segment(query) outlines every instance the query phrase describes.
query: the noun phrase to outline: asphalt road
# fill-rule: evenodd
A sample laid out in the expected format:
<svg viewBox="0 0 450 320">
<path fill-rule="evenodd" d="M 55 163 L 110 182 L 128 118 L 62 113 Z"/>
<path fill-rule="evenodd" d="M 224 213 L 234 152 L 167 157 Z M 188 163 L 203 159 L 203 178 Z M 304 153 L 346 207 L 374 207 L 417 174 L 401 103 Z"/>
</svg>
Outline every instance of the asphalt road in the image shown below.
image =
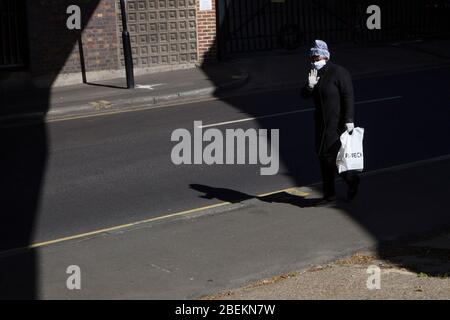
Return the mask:
<svg viewBox="0 0 450 320">
<path fill-rule="evenodd" d="M 314 148 L 313 112 L 306 111 L 216 126 L 223 131 L 228 128 L 257 128 L 280 129 L 280 171 L 275 176 L 260 176 L 259 165 L 173 165 L 170 155 L 175 143 L 169 140 L 174 129 L 183 128 L 193 131 L 193 120 L 202 120 L 204 125 L 312 108 L 312 101 L 300 100 L 298 89 L 276 90 L 213 101 L 207 101 L 163 108 L 54 122 L 23 127 L 0 128 L 3 148 L 1 162 L 3 171 L 0 190 L 2 195 L 2 227 L 0 241 L 2 250 L 63 237 L 217 203 L 222 200 L 220 196 L 212 198 L 205 197 L 201 189 L 222 188 L 253 195 L 293 186 L 307 185 L 320 179 Z M 365 162 L 367 171 L 449 154 L 450 118 L 450 68 L 443 68 L 407 74 L 362 79 L 354 81 L 356 96 L 356 125 L 365 128 Z M 443 179 L 448 179 L 449 172 L 443 172 Z"/>
</svg>

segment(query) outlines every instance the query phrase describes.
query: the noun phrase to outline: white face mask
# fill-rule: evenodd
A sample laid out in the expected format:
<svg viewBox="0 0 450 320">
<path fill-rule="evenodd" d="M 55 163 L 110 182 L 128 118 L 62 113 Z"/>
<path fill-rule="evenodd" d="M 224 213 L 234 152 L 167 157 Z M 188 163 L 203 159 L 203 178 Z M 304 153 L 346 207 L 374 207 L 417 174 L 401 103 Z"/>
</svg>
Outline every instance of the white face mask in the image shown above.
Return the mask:
<svg viewBox="0 0 450 320">
<path fill-rule="evenodd" d="M 326 60 L 319 60 L 321 61 L 317 61 L 313 63 L 312 62 L 312 67 L 316 69 L 316 70 L 320 70 L 326 63 Z"/>
</svg>

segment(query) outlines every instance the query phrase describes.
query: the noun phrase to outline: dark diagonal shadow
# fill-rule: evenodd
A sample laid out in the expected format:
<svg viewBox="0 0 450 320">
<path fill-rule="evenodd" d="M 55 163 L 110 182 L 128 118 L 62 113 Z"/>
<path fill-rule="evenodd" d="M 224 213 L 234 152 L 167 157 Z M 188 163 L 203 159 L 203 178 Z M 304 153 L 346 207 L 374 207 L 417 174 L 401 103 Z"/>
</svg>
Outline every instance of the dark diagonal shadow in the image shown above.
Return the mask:
<svg viewBox="0 0 450 320">
<path fill-rule="evenodd" d="M 205 194 L 198 197 L 206 199 L 216 199 L 225 202 L 236 203 L 240 203 L 247 200 L 254 199 L 269 203 L 283 203 L 288 204 L 302 208 L 314 207 L 320 203 L 320 199 L 314 198 L 310 199 L 300 196 L 291 194 L 284 191 L 268 195 L 262 196 L 251 195 L 230 189 L 224 188 L 218 188 L 197 184 L 191 184 L 190 188 Z"/>
<path fill-rule="evenodd" d="M 84 83 L 91 86 L 106 87 L 106 88 L 121 89 L 127 89 L 127 87 L 125 86 L 121 86 L 111 85 L 95 83 L 89 82 Z"/>
<path fill-rule="evenodd" d="M 33 50 L 29 56 L 34 62 L 32 73 L 37 77 L 43 76 L 38 87 L 32 78 L 26 85 L 22 82 L 16 86 L 6 80 L 10 80 L 7 72 L 0 71 L 0 114 L 5 115 L 12 113 L 16 115 L 22 112 L 32 112 L 41 115 L 30 122 L 19 118 L 12 123 L 0 124 L 0 138 L 2 150 L 0 157 L 0 167 L 2 171 L 0 179 L 1 209 L 0 214 L 2 230 L 0 232 L 0 290 L 0 299 L 38 299 L 38 274 L 39 256 L 35 250 L 22 250 L 9 254 L 4 253 L 17 248 L 26 248 L 32 244 L 34 231 L 39 215 L 40 203 L 48 159 L 48 132 L 44 118 L 49 108 L 52 85 L 76 46 L 81 33 L 88 23 L 101 0 L 86 1 L 80 0 L 63 0 L 59 1 L 23 1 L 26 12 L 20 12 L 27 16 L 22 23 L 27 22 L 28 37 L 23 42 L 33 41 Z M 71 5 L 78 5 L 81 9 L 82 30 L 69 31 L 66 27 L 66 10 Z M 43 14 L 49 10 L 56 13 L 44 24 L 42 19 L 35 19 L 34 14 Z M 55 52 L 56 47 L 58 54 L 49 55 L 49 52 Z M 0 5 L 7 5 L 3 1 Z"/>
<path fill-rule="evenodd" d="M 448 161 L 435 163 L 410 171 L 402 171 L 398 174 L 381 174 L 377 177 L 363 178 L 360 193 L 355 202 L 339 204 L 339 209 L 351 218 L 374 238 L 379 247 L 378 254 L 387 260 L 418 272 L 429 270 L 423 265 L 413 265 L 399 260 L 385 250 L 385 243 L 392 243 L 389 252 L 396 252 L 405 247 L 395 244 L 397 240 L 407 238 L 415 239 L 425 236 L 431 232 L 450 227 L 450 216 L 446 212 L 449 187 L 450 168 Z M 449 127 L 441 130 L 438 136 L 429 130 L 393 135 L 399 124 L 409 128 L 424 121 L 424 117 L 433 118 L 433 112 L 439 118 L 443 117 L 450 118 L 449 109 L 436 111 L 429 109 L 429 114 L 425 115 L 422 108 L 424 102 L 439 104 L 434 93 L 448 91 L 441 81 L 425 92 L 419 87 L 413 89 L 411 84 L 395 83 L 397 91 L 412 94 L 413 98 L 408 103 L 407 112 L 403 112 L 404 104 L 395 105 L 399 110 L 388 109 L 390 116 L 386 117 L 387 113 L 376 108 L 382 108 L 381 104 L 371 108 L 365 108 L 364 117 L 361 117 L 360 106 L 356 106 L 356 123 L 367 130 L 365 138 L 366 165 L 367 171 L 450 154 L 447 138 L 450 134 Z M 293 186 L 305 186 L 320 180 L 320 173 L 313 150 L 314 136 L 314 116 L 303 112 L 301 117 L 292 116 L 281 120 L 277 118 L 259 118 L 265 114 L 272 114 L 285 111 L 283 102 L 274 103 L 272 108 L 258 106 L 265 97 L 269 97 L 270 92 L 261 92 L 259 101 L 255 93 L 253 103 L 251 97 L 236 98 L 228 97 L 219 89 L 214 93 L 217 97 L 242 114 L 243 118 L 252 117 L 257 120 L 250 127 L 262 129 L 280 129 L 280 148 L 279 155 Z M 202 198 L 219 200 L 234 203 L 256 198 L 262 201 L 288 203 L 299 207 L 299 210 L 315 205 L 315 201 L 283 193 L 262 197 L 246 194 L 238 191 L 195 184 L 191 184 L 191 188 L 203 193 Z M 382 78 L 378 80 L 367 79 L 363 86 L 361 81 L 354 81 L 356 100 L 362 92 L 369 97 L 378 97 L 383 90 L 389 91 L 388 86 L 389 76 Z M 227 30 L 223 24 L 218 24 L 219 35 L 206 57 L 214 57 L 217 49 L 225 60 L 227 48 L 241 49 L 236 41 L 224 42 Z M 297 57 L 305 61 L 305 72 L 293 68 L 292 73 L 299 76 L 299 81 L 306 81 L 308 54 L 306 46 L 305 51 Z M 231 0 L 229 7 L 223 3 L 218 14 L 219 21 L 224 21 L 235 12 L 228 11 L 234 2 Z M 202 66 L 203 71 L 213 82 L 220 84 L 208 66 L 214 61 L 206 60 Z M 290 103 L 304 107 L 311 107 L 313 102 L 300 99 L 300 87 L 297 100 L 293 99 Z M 258 67 L 268 72 L 273 68 L 270 56 Z M 449 271 L 450 253 L 446 250 L 447 255 L 439 255 L 447 260 L 443 271 Z M 406 83 L 416 74 L 410 73 L 402 79 Z M 249 34 L 248 43 L 252 43 L 251 28 L 242 34 Z M 234 123 L 231 128 L 248 128 L 248 121 L 245 127 Z M 334 46 L 329 41 L 332 59 L 336 56 L 333 52 Z M 371 48 L 361 47 L 361 56 Z M 416 250 L 423 258 L 425 250 Z M 311 34 L 311 37 L 321 39 L 321 35 Z M 227 127 L 223 126 L 217 128 L 223 130 Z M 258 17 L 254 17 L 253 21 L 258 21 Z M 403 59 L 399 51 L 399 60 Z M 324 12 L 323 20 L 327 18 Z M 371 180 L 370 186 L 366 181 Z"/>
</svg>

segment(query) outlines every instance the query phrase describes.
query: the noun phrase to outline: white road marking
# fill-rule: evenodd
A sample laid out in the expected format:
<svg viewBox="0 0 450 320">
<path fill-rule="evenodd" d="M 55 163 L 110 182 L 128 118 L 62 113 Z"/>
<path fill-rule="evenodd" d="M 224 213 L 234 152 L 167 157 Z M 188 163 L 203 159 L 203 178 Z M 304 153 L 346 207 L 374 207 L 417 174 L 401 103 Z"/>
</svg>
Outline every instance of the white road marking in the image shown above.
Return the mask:
<svg viewBox="0 0 450 320">
<path fill-rule="evenodd" d="M 284 115 L 296 113 L 313 111 L 315 109 L 313 108 L 310 108 L 306 109 L 298 110 L 286 112 L 273 114 L 257 117 L 246 118 L 237 120 L 223 122 L 212 124 L 200 126 L 197 127 L 199 128 L 206 128 L 211 127 L 220 126 L 228 124 L 243 122 L 259 119 L 273 117 L 282 116 Z"/>
<path fill-rule="evenodd" d="M 282 116 L 290 114 L 306 112 L 314 111 L 316 109 L 314 108 L 306 108 L 308 109 L 303 109 L 286 112 L 272 114 L 260 116 L 258 117 L 253 117 L 235 120 L 223 122 L 216 123 L 200 126 L 197 127 L 199 128 L 204 128 L 221 126 L 229 124 L 244 122 L 260 119 L 274 117 Z M 390 97 L 375 99 L 366 100 L 355 102 L 355 104 L 362 104 L 378 102 L 391 100 L 398 99 L 402 98 L 402 96 L 392 96 L 394 97 Z"/>
<path fill-rule="evenodd" d="M 151 266 L 162 271 L 167 273 L 171 273 L 171 271 L 167 269 L 161 267 L 155 264 L 151 264 Z"/>
<path fill-rule="evenodd" d="M 24 250 L 28 250 L 51 245 L 72 240 L 93 236 L 113 231 L 122 230 L 147 223 L 168 219 L 173 217 L 186 216 L 193 213 L 205 212 L 206 210 L 225 206 L 232 204 L 229 202 L 222 202 L 212 205 L 188 210 L 171 214 L 159 216 L 139 221 L 103 229 L 93 231 L 86 233 L 74 235 L 44 242 L 32 244 L 27 246 L 0 251 L 0 257 Z M 416 167 L 426 164 L 441 161 L 450 160 L 450 154 L 448 154 L 432 158 L 410 162 L 398 165 L 365 172 L 362 173 L 363 176 L 375 176 L 378 174 L 389 172 L 393 172 Z M 258 198 L 277 193 L 283 192 L 289 192 L 289 190 L 300 188 L 302 186 L 292 186 L 287 188 L 270 192 L 268 193 L 255 195 Z M 321 186 L 322 182 L 315 182 L 317 183 L 308 184 L 307 187 Z M 156 268 L 160 267 L 156 265 L 151 265 Z M 171 270 L 164 269 L 166 270 L 166 272 Z"/>
<path fill-rule="evenodd" d="M 136 88 L 141 89 L 155 90 L 154 89 L 154 87 L 164 85 L 164 83 L 160 83 L 162 84 L 145 85 L 136 85 Z"/>
<path fill-rule="evenodd" d="M 403 96 L 392 96 L 394 97 L 390 97 L 375 99 L 366 100 L 355 102 L 355 104 L 362 104 L 378 102 L 391 100 L 403 98 Z"/>
</svg>

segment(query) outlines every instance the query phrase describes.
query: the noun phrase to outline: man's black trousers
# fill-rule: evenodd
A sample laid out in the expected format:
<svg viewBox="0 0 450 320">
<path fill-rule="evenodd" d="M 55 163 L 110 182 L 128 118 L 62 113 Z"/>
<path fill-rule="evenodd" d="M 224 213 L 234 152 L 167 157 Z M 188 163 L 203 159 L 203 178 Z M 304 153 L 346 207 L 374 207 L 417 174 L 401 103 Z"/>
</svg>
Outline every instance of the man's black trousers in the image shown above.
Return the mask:
<svg viewBox="0 0 450 320">
<path fill-rule="evenodd" d="M 336 162 L 337 155 L 339 150 L 341 146 L 341 142 L 339 140 L 332 145 L 332 146 L 319 156 L 320 165 L 321 169 L 323 185 L 323 190 L 324 198 L 330 198 L 335 196 L 335 178 L 338 173 Z M 344 172 L 340 175 L 350 188 L 354 187 L 355 185 L 359 183 L 359 175 L 358 171 L 352 171 L 354 170 Z"/>
</svg>

